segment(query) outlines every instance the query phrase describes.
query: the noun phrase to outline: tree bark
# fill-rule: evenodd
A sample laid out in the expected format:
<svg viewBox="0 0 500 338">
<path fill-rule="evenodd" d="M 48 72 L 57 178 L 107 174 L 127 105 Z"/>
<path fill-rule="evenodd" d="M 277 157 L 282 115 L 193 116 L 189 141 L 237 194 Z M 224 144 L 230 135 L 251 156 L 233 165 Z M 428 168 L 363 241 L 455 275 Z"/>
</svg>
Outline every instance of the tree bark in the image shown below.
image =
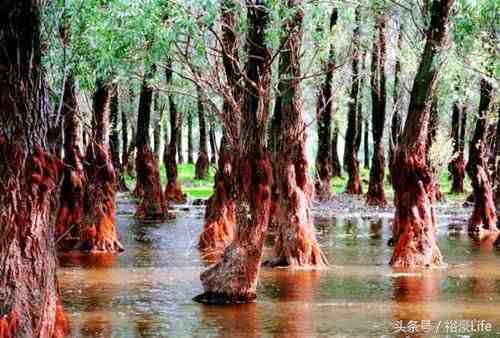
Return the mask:
<svg viewBox="0 0 500 338">
<path fill-rule="evenodd" d="M 118 89 L 115 85 L 113 91 L 112 89 L 112 94 L 110 106 L 110 118 L 111 124 L 110 141 L 110 145 L 109 143 L 111 157 L 113 165 L 117 179 L 117 184 L 116 188 L 120 191 L 128 191 L 123 173 L 122 165 L 120 157 L 119 148 L 119 134 L 120 130 L 118 129 L 119 107 L 119 102 Z"/>
<path fill-rule="evenodd" d="M 81 250 L 93 253 L 98 252 L 122 252 L 123 248 L 118 238 L 115 215 L 115 198 L 116 192 L 115 188 L 116 176 L 109 153 L 109 136 L 110 100 L 112 93 L 112 86 L 99 79 L 96 84 L 96 89 L 93 99 L 92 136 L 86 151 L 84 168 L 86 175 L 87 183 L 84 195 L 84 216 L 77 246 Z"/>
<path fill-rule="evenodd" d="M 462 128 L 464 128 L 464 137 L 465 135 L 465 121 L 461 114 L 465 114 L 465 110 L 460 109 L 458 102 L 455 102 L 453 106 L 452 117 L 451 137 L 454 143 L 453 158 L 448 167 L 452 180 L 452 185 L 450 193 L 457 194 L 464 193 L 465 164 L 462 141 Z"/>
<path fill-rule="evenodd" d="M 187 117 L 188 129 L 188 164 L 194 164 L 194 159 L 193 155 L 194 151 L 193 142 L 193 117 L 191 112 L 190 112 Z"/>
<path fill-rule="evenodd" d="M 153 149 L 157 163 L 159 163 L 158 162 L 160 158 L 161 132 L 162 130 L 161 126 L 161 122 L 163 119 L 163 109 L 160 105 L 159 98 L 159 94 L 156 92 L 153 97 L 153 102 L 154 110 L 158 115 L 158 120 L 154 127 L 153 135 L 154 139 L 153 145 L 154 143 L 154 145 Z"/>
<path fill-rule="evenodd" d="M 178 178 L 177 164 L 176 160 L 177 152 L 177 145 L 180 121 L 179 116 L 173 94 L 168 95 L 169 102 L 170 124 L 170 142 L 164 154 L 164 159 L 167 175 L 167 184 L 165 192 L 165 200 L 176 203 L 186 203 L 186 196 L 182 191 L 181 185 L 177 178 Z M 168 59 L 168 64 L 165 72 L 167 84 L 170 84 L 172 77 L 172 61 Z"/>
<path fill-rule="evenodd" d="M 62 170 L 62 162 L 46 151 L 48 142 L 47 128 L 50 111 L 44 109 L 42 103 L 46 99 L 47 92 L 42 89 L 44 78 L 41 65 L 40 30 L 41 5 L 37 2 L 21 0 L 3 2 L 0 11 L 0 94 L 0 200 L 0 256 L 2 260 L 0 267 L 0 337 L 61 337 L 65 334 L 64 315 L 58 301 L 56 270 L 55 231 L 52 216 L 57 203 L 53 203 Z"/>
<path fill-rule="evenodd" d="M 248 25 L 247 44 L 248 54 L 243 101 L 241 107 L 240 125 L 237 131 L 233 129 L 234 125 L 230 121 L 231 117 L 224 119 L 230 135 L 230 140 L 238 140 L 233 145 L 235 149 L 235 189 L 237 193 L 236 206 L 236 233 L 233 242 L 226 248 L 220 261 L 201 275 L 202 284 L 205 292 L 194 299 L 199 302 L 210 304 L 245 303 L 254 301 L 256 297 L 256 289 L 267 225 L 270 217 L 271 199 L 272 170 L 269 155 L 265 148 L 265 138 L 268 116 L 270 79 L 271 81 L 270 66 L 271 55 L 265 44 L 265 30 L 269 19 L 265 1 L 260 0 L 247 0 Z M 239 135 L 237 139 L 231 137 Z"/>
<path fill-rule="evenodd" d="M 325 70 L 325 78 L 323 83 L 320 88 L 317 99 L 316 112 L 318 128 L 318 150 L 316 158 L 316 173 L 315 188 L 316 198 L 320 201 L 330 200 L 333 195 L 331 184 L 333 167 L 332 169 L 332 141 L 331 137 L 332 131 L 332 115 L 333 93 L 332 82 L 335 65 L 335 55 L 333 42 L 329 47 L 329 54 L 328 59 L 324 66 Z M 330 17 L 330 32 L 336 26 L 338 17 L 338 12 L 337 8 L 333 8 Z"/>
<path fill-rule="evenodd" d="M 454 0 L 433 0 L 431 20 L 426 35 L 426 42 L 422 56 L 412 88 L 408 114 L 401 139 L 395 150 L 392 172 L 392 179 L 395 192 L 395 202 L 396 210 L 393 225 L 394 238 L 396 245 L 390 263 L 393 267 L 410 268 L 424 266 L 441 265 L 442 257 L 436 241 L 436 218 L 433 207 L 433 200 L 434 194 L 431 174 L 425 159 L 427 133 L 430 116 L 430 108 L 440 67 L 446 58 L 445 53 L 449 38 L 448 33 L 450 22 L 449 16 Z"/>
<path fill-rule="evenodd" d="M 274 258 L 267 263 L 272 266 L 302 267 L 306 266 L 323 267 L 327 264 L 326 256 L 322 252 L 316 238 L 310 207 L 314 191 L 308 175 L 308 164 L 306 150 L 306 126 L 304 120 L 300 82 L 301 73 L 300 68 L 300 51 L 303 19 L 302 0 L 288 0 L 288 9 L 296 14 L 285 21 L 283 30 L 291 33 L 283 38 L 279 61 L 279 76 L 278 93 L 280 101 L 274 112 L 279 122 L 276 129 L 277 134 L 275 138 L 276 142 L 272 158 L 276 188 L 274 192 L 276 209 L 272 219 L 278 229 L 274 247 Z"/>
<path fill-rule="evenodd" d="M 356 26 L 354 30 L 353 37 L 352 73 L 352 85 L 350 95 L 350 100 L 348 106 L 348 118 L 345 143 L 344 165 L 348 175 L 348 180 L 345 192 L 349 194 L 362 194 L 362 188 L 359 173 L 359 164 L 357 156 L 357 139 L 359 123 L 359 117 L 357 109 L 358 105 L 359 85 L 360 38 L 360 7 L 356 6 L 355 15 Z"/>
<path fill-rule="evenodd" d="M 156 68 L 154 65 L 149 72 L 145 76 L 142 84 L 140 96 L 137 123 L 137 133 L 136 137 L 137 147 L 136 165 L 137 175 L 137 185 L 141 187 L 143 193 L 135 215 L 137 219 L 159 221 L 166 219 L 168 215 L 167 206 L 161 189 L 159 169 L 155 154 L 150 148 L 150 142 L 149 135 L 151 110 L 153 95 L 153 89 L 148 82 L 153 78 Z"/>
<path fill-rule="evenodd" d="M 196 162 L 195 171 L 195 179 L 202 180 L 207 179 L 208 175 L 209 161 L 208 155 L 207 136 L 207 132 L 205 116 L 202 93 L 200 87 L 197 87 L 198 104 L 197 105 L 198 114 L 199 130 L 199 144 L 198 157 Z"/>
<path fill-rule="evenodd" d="M 380 13 L 376 20 L 374 43 L 372 50 L 371 75 L 372 118 L 372 133 L 374 149 L 370 174 L 369 186 L 367 196 L 367 203 L 374 206 L 385 207 L 387 204 L 385 197 L 384 187 L 385 165 L 385 158 L 383 140 L 386 110 L 386 77 L 385 73 L 387 36 L 386 35 L 386 18 L 384 13 Z"/>
<path fill-rule="evenodd" d="M 366 169 L 370 169 L 370 162 L 369 158 L 370 154 L 369 137 L 369 122 L 367 117 L 365 120 L 365 125 L 363 133 L 364 137 L 363 136 L 364 152 L 364 168 Z"/>
<path fill-rule="evenodd" d="M 179 113 L 178 111 L 178 138 L 177 142 L 178 150 L 178 164 L 184 164 L 183 142 L 183 114 L 181 110 Z"/>
<path fill-rule="evenodd" d="M 64 141 L 64 165 L 63 179 L 60 194 L 60 205 L 57 217 L 56 226 L 56 238 L 59 248 L 64 249 L 72 249 L 78 240 L 78 233 L 83 217 L 83 205 L 84 191 L 86 182 L 83 168 L 82 155 L 80 148 L 81 138 L 81 118 L 78 106 L 75 81 L 72 73 L 70 73 L 67 78 L 63 95 L 63 104 L 64 128 L 65 132 Z"/>
<path fill-rule="evenodd" d="M 226 124 L 220 149 L 218 168 L 214 178 L 214 192 L 207 202 L 204 226 L 199 241 L 199 248 L 204 259 L 208 261 L 214 261 L 220 258 L 227 246 L 234 238 L 234 228 L 236 220 L 235 208 L 234 153 L 234 134 L 232 143 L 226 132 L 236 130 L 226 120 Z M 222 28 L 222 56 L 225 73 L 230 90 L 227 97 L 224 97 L 223 106 L 224 116 L 233 117 L 239 113 L 239 109 L 242 90 L 240 82 L 241 76 L 239 72 L 238 40 L 236 34 L 236 19 L 234 3 L 229 0 L 224 0 L 222 4 L 221 24 Z"/>
<path fill-rule="evenodd" d="M 493 94 L 493 90 L 492 86 L 487 79 L 482 78 L 480 84 L 480 101 L 478 115 L 473 136 L 470 142 L 469 149 L 469 160 L 466 166 L 466 171 L 471 181 L 474 197 L 474 210 L 469 221 L 469 232 L 472 237 L 479 238 L 489 232 L 494 232 L 498 231 L 496 226 L 497 220 L 490 178 L 488 172 L 487 158 L 485 157 L 486 145 L 487 123 L 487 115 L 489 111 Z"/>
</svg>

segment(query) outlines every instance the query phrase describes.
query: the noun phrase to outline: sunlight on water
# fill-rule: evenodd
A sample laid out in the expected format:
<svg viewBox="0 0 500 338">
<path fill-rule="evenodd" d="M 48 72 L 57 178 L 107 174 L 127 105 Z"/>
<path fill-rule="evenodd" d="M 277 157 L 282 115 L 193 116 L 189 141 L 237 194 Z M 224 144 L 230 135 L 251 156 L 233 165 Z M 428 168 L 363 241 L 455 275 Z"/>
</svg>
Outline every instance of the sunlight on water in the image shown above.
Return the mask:
<svg viewBox="0 0 500 338">
<path fill-rule="evenodd" d="M 500 254 L 487 239 L 480 247 L 456 230 L 463 226 L 464 215 L 452 224 L 449 217 L 440 216 L 439 245 L 448 264 L 445 268 L 428 271 L 405 272 L 394 271 L 387 266 L 392 250 L 387 244 L 391 231 L 390 214 L 362 216 L 320 217 L 316 221 L 321 244 L 332 266 L 325 271 L 288 271 L 281 269 L 262 271 L 256 304 L 219 307 L 203 306 L 193 302 L 191 298 L 202 291 L 198 275 L 203 269 L 195 246 L 202 224 L 203 211 L 199 208 L 179 210 L 177 220 L 161 224 L 139 224 L 132 218 L 134 205 L 121 196 L 118 216 L 119 228 L 126 251 L 119 257 L 101 255 L 93 257 L 66 254 L 60 258 L 59 280 L 66 310 L 70 317 L 73 337 L 186 337 L 190 336 L 257 337 L 267 336 L 282 337 L 303 337 L 341 335 L 370 336 L 432 336 L 458 333 L 453 326 L 469 323 L 479 330 L 482 321 L 492 325 L 492 332 L 500 332 L 500 270 L 498 266 Z"/>
</svg>

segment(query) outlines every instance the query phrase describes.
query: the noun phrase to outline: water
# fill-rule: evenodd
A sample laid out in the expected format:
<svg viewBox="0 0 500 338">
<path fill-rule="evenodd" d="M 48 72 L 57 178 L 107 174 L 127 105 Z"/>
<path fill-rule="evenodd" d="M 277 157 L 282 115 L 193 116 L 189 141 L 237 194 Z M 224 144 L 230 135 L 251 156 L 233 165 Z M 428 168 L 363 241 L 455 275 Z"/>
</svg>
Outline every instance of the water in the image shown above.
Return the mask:
<svg viewBox="0 0 500 338">
<path fill-rule="evenodd" d="M 133 219 L 134 205 L 124 197 L 120 195 L 118 221 L 119 229 L 126 252 L 118 257 L 102 255 L 96 257 L 60 256 L 59 280 L 65 308 L 70 318 L 72 337 L 306 337 L 329 336 L 433 336 L 458 333 L 473 320 L 477 331 L 483 321 L 482 332 L 471 335 L 494 336 L 500 331 L 500 253 L 489 242 L 479 246 L 454 230 L 464 226 L 465 215 L 447 215 L 445 209 L 439 220 L 439 245 L 448 265 L 445 269 L 410 273 L 396 272 L 387 266 L 392 249 L 386 245 L 390 235 L 391 214 L 380 214 L 370 217 L 341 215 L 336 218 L 329 216 L 317 217 L 316 222 L 322 246 L 333 268 L 323 271 L 310 271 L 262 270 L 258 292 L 258 300 L 255 304 L 232 306 L 203 306 L 192 301 L 192 297 L 202 292 L 198 274 L 203 270 L 195 245 L 202 226 L 203 210 L 192 207 L 188 210 L 179 209 L 177 220 L 161 224 L 140 224 Z M 487 332 L 484 325 L 492 325 L 491 331 Z"/>
</svg>

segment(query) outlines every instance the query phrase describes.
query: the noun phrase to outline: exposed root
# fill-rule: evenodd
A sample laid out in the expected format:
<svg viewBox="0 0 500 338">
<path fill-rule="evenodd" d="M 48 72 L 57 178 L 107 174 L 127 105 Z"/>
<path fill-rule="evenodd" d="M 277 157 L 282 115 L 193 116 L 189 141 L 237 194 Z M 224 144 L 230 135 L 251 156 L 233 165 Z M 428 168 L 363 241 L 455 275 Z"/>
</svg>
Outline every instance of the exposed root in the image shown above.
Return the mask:
<svg viewBox="0 0 500 338">
<path fill-rule="evenodd" d="M 136 185 L 143 187 L 143 196 L 135 214 L 135 218 L 146 220 L 165 220 L 168 216 L 168 212 L 163 194 L 161 190 L 160 178 L 157 160 L 155 156 L 147 146 L 145 146 L 141 149 L 139 149 L 136 163 L 137 173 L 137 181 L 142 183 Z"/>
</svg>

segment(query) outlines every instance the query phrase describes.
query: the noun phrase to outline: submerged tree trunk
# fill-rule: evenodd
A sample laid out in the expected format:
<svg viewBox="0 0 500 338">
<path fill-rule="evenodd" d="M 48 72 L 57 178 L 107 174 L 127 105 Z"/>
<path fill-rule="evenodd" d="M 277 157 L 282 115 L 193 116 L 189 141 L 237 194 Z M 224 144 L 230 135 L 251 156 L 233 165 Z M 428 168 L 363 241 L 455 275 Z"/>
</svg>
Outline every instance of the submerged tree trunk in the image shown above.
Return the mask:
<svg viewBox="0 0 500 338">
<path fill-rule="evenodd" d="M 154 75 L 156 68 L 154 67 L 146 74 L 142 84 L 139 102 L 139 106 L 137 122 L 137 133 L 136 137 L 137 147 L 136 165 L 137 177 L 137 185 L 141 187 L 142 191 L 142 195 L 141 200 L 136 211 L 135 217 L 139 219 L 152 220 L 163 220 L 168 216 L 167 208 L 161 188 L 158 163 L 155 155 L 150 148 L 149 131 L 153 90 L 148 82 Z"/>
<path fill-rule="evenodd" d="M 392 179 L 395 192 L 395 202 L 396 210 L 393 225 L 394 238 L 396 243 L 390 263 L 393 267 L 410 268 L 424 266 L 441 265 L 442 257 L 436 241 L 436 218 L 433 207 L 433 199 L 434 195 L 432 178 L 425 159 L 427 133 L 430 116 L 430 108 L 440 67 L 446 58 L 444 54 L 448 43 L 448 34 L 450 22 L 449 16 L 454 0 L 433 0 L 430 24 L 427 31 L 427 37 L 425 46 L 412 88 L 408 115 L 400 142 L 395 150 L 392 172 Z"/>
<path fill-rule="evenodd" d="M 188 164 L 194 164 L 194 159 L 193 155 L 194 151 L 193 142 L 193 117 L 191 112 L 190 112 L 187 117 L 188 129 Z"/>
<path fill-rule="evenodd" d="M 67 249 L 72 249 L 78 240 L 78 236 L 79 228 L 83 218 L 83 203 L 85 183 L 85 174 L 83 169 L 82 154 L 80 147 L 81 124 L 74 78 L 70 72 L 65 84 L 63 109 L 65 137 L 64 138 L 64 171 L 60 194 L 60 206 L 57 217 L 56 224 L 56 239 L 60 248 Z"/>
<path fill-rule="evenodd" d="M 283 48 L 280 53 L 278 94 L 280 98 L 279 102 L 274 111 L 276 121 L 279 121 L 276 130 L 276 142 L 272 159 L 275 181 L 276 206 L 272 221 L 276 224 L 277 232 L 274 247 L 274 257 L 268 264 L 272 266 L 300 267 L 307 266 L 324 267 L 327 263 L 326 257 L 322 252 L 317 241 L 310 208 L 314 190 L 308 174 L 308 164 L 306 152 L 306 135 L 300 83 L 300 49 L 302 37 L 302 27 L 303 19 L 302 0 L 288 0 L 288 8 L 296 14 L 284 23 L 284 31 L 291 33 L 282 40 Z"/>
<path fill-rule="evenodd" d="M 176 158 L 177 152 L 177 145 L 179 130 L 180 119 L 177 109 L 173 94 L 168 95 L 169 102 L 170 128 L 170 141 L 164 153 L 164 159 L 167 175 L 167 185 L 165 191 L 165 200 L 177 203 L 184 203 L 186 200 L 186 196 L 182 191 L 181 185 L 178 179 L 178 175 Z M 172 62 L 169 60 L 165 73 L 166 80 L 167 84 L 170 84 L 172 77 Z"/>
<path fill-rule="evenodd" d="M 329 47 L 329 53 L 328 60 L 325 65 L 325 79 L 319 91 L 317 99 L 316 111 L 318 130 L 318 149 L 316 159 L 316 173 L 315 188 L 316 198 L 320 201 L 325 201 L 330 199 L 332 195 L 331 181 L 333 172 L 332 163 L 332 141 L 331 137 L 332 131 L 332 117 L 333 93 L 332 82 L 335 65 L 335 57 L 333 42 Z M 330 18 L 330 32 L 337 24 L 338 13 L 337 8 L 333 8 Z"/>
<path fill-rule="evenodd" d="M 464 137 L 465 135 L 465 121 L 461 115 L 466 113 L 460 109 L 458 102 L 453 105 L 451 135 L 451 137 L 454 143 L 453 158 L 449 165 L 449 171 L 451 175 L 452 181 L 451 193 L 456 194 L 464 193 L 465 164 L 462 141 L 462 128 L 464 128 Z"/>
<path fill-rule="evenodd" d="M 348 117 L 345 141 L 344 167 L 348 174 L 348 180 L 345 192 L 349 194 L 362 194 L 362 188 L 359 173 L 359 164 L 357 156 L 357 139 L 359 123 L 359 117 L 357 110 L 358 105 L 359 85 L 360 38 L 360 7 L 357 5 L 355 13 L 356 26 L 354 30 L 353 37 L 352 73 L 352 85 L 350 95 L 350 100 L 348 106 Z"/>
<path fill-rule="evenodd" d="M 474 209 L 471 217 L 469 220 L 469 234 L 475 238 L 479 238 L 485 233 L 497 231 L 497 220 L 490 178 L 488 172 L 487 160 L 485 154 L 487 127 L 487 115 L 489 111 L 492 99 L 493 91 L 492 85 L 483 77 L 480 83 L 480 100 L 478 116 L 473 136 L 470 142 L 469 149 L 469 159 L 466 167 L 466 171 L 471 181 L 474 197 Z"/>
<path fill-rule="evenodd" d="M 96 89 L 93 99 L 92 134 L 85 156 L 85 171 L 87 183 L 84 195 L 84 219 L 80 230 L 78 248 L 83 251 L 94 252 L 119 252 L 124 250 L 119 240 L 116 227 L 115 210 L 115 197 L 116 193 L 115 186 L 116 175 L 109 154 L 109 133 L 110 99 L 113 89 L 111 85 L 99 79 L 96 84 Z"/>
<path fill-rule="evenodd" d="M 40 32 L 41 6 L 39 2 L 20 0 L 3 2 L 1 6 L 0 35 L 0 138 L 0 230 L 0 256 L 2 260 L 0 267 L 0 337 L 62 337 L 65 333 L 65 318 L 58 300 L 53 214 L 55 205 L 54 201 L 62 166 L 61 161 L 46 151 L 49 113 L 43 106 L 42 102 L 47 99 L 47 92 L 42 89 L 44 78 L 41 65 Z"/>
<path fill-rule="evenodd" d="M 205 260 L 214 261 L 222 255 L 224 250 L 234 237 L 234 228 L 236 220 L 235 208 L 234 153 L 233 155 L 234 141 L 230 142 L 227 135 L 227 130 L 236 132 L 234 128 L 226 123 L 220 149 L 218 167 L 214 180 L 214 192 L 207 202 L 204 226 L 199 241 L 199 248 Z M 239 111 L 242 89 L 240 83 L 241 76 L 239 69 L 238 40 L 235 33 L 236 16 L 233 3 L 229 0 L 223 0 L 222 5 L 222 13 L 221 17 L 222 25 L 222 58 L 227 81 L 231 90 L 223 102 L 224 116 L 234 117 Z"/>
<path fill-rule="evenodd" d="M 198 112 L 199 130 L 199 144 L 198 155 L 195 168 L 195 179 L 202 180 L 207 179 L 208 175 L 209 161 L 208 155 L 207 136 L 207 132 L 205 115 L 202 95 L 201 88 L 197 87 L 198 102 L 197 107 Z"/>
<path fill-rule="evenodd" d="M 385 74 L 386 54 L 386 32 L 385 13 L 380 13 L 377 18 L 373 49 L 372 47 L 371 81 L 372 113 L 372 132 L 374 147 L 368 192 L 367 195 L 367 204 L 376 206 L 383 207 L 387 204 L 384 191 L 385 162 L 383 138 L 385 124 L 386 104 L 386 78 Z"/>
<path fill-rule="evenodd" d="M 338 152 L 338 141 L 339 129 L 335 120 L 334 124 L 332 136 L 331 152 L 332 154 L 332 177 L 342 177 L 341 166 L 339 157 Z"/>
<path fill-rule="evenodd" d="M 261 0 L 247 0 L 248 22 L 247 46 L 248 54 L 246 69 L 245 91 L 242 100 L 239 132 L 233 129 L 234 125 L 230 121 L 231 117 L 227 117 L 224 122 L 231 136 L 239 134 L 238 139 L 230 138 L 235 148 L 235 189 L 237 193 L 236 204 L 236 233 L 233 242 L 226 248 L 220 261 L 201 275 L 202 284 L 205 292 L 194 299 L 199 302 L 210 304 L 245 303 L 254 301 L 256 297 L 256 289 L 266 230 L 270 218 L 271 200 L 272 169 L 269 156 L 265 146 L 265 134 L 268 115 L 270 79 L 270 67 L 268 67 L 271 57 L 269 50 L 265 47 L 265 31 L 268 21 L 266 3 Z"/>
</svg>

